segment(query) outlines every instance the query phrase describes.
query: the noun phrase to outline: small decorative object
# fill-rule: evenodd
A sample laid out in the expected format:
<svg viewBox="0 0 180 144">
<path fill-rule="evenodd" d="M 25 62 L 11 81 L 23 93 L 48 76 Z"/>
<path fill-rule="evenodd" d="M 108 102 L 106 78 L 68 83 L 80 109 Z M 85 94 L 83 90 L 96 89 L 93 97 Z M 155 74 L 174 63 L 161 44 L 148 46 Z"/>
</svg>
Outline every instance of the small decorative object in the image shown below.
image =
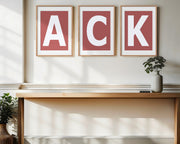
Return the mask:
<svg viewBox="0 0 180 144">
<path fill-rule="evenodd" d="M 9 93 L 4 93 L 4 95 L 0 97 L 0 144 L 13 144 L 13 137 L 7 132 L 6 125 L 8 122 L 11 117 L 12 119 L 13 113 L 13 109 L 17 102 L 17 99 L 9 95 Z"/>
<path fill-rule="evenodd" d="M 149 74 L 151 72 L 155 72 L 155 75 L 153 76 L 151 88 L 153 92 L 162 92 L 163 88 L 163 78 L 161 74 L 160 76 L 160 73 L 161 69 L 165 66 L 164 63 L 166 62 L 166 58 L 165 60 L 162 56 L 155 56 L 157 57 L 150 58 L 145 62 L 143 64 L 145 68 L 145 71 Z"/>
<path fill-rule="evenodd" d="M 36 33 L 36 51 L 37 49 L 36 55 L 39 56 L 71 56 L 72 54 L 72 27 L 73 11 L 73 7 L 71 6 L 41 6 L 39 5 L 36 12 L 37 16 L 36 22 L 37 26 Z"/>
<path fill-rule="evenodd" d="M 79 9 L 79 55 L 82 56 L 111 56 L 115 55 L 114 49 L 115 45 L 115 7 L 113 6 L 80 6 Z"/>
<path fill-rule="evenodd" d="M 143 93 L 152 93 L 152 91 L 148 90 L 141 90 L 138 92 Z"/>
<path fill-rule="evenodd" d="M 139 6 L 133 5 L 135 6 L 121 6 L 121 55 L 124 56 L 156 56 L 157 54 L 157 6 Z"/>
</svg>

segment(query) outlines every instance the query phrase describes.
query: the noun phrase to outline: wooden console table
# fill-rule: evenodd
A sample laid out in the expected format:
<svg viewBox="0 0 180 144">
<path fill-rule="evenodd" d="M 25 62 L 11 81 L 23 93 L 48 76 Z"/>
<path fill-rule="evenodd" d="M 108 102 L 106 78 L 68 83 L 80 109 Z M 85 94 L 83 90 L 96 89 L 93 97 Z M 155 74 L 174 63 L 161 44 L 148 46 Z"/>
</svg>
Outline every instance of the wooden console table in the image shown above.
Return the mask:
<svg viewBox="0 0 180 144">
<path fill-rule="evenodd" d="M 18 143 L 20 144 L 24 144 L 24 99 L 58 99 L 72 99 L 76 98 L 83 99 L 107 99 L 174 99 L 175 103 L 174 110 L 174 121 L 175 127 L 174 144 L 180 144 L 180 93 L 16 93 L 16 95 L 18 98 L 19 107 L 18 126 Z"/>
</svg>

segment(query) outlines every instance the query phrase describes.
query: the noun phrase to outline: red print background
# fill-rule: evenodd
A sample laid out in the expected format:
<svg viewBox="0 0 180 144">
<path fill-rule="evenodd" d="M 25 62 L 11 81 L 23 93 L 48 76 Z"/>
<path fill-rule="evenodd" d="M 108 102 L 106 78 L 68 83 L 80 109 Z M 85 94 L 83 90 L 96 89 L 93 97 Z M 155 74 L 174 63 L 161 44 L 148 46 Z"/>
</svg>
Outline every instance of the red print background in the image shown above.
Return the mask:
<svg viewBox="0 0 180 144">
<path fill-rule="evenodd" d="M 40 31 L 41 37 L 41 50 L 68 50 L 68 12 L 66 11 L 41 11 L 41 26 L 40 30 L 42 31 Z M 45 36 L 49 22 L 51 14 L 52 15 L 58 15 L 61 26 L 65 41 L 66 45 L 67 46 L 61 46 L 59 45 L 59 41 L 57 40 L 51 40 L 49 44 L 49 46 L 43 46 L 43 44 Z M 56 34 L 56 30 L 54 26 L 53 30 L 53 34 Z"/>
<path fill-rule="evenodd" d="M 152 40 L 153 42 L 152 38 L 153 34 L 152 29 L 152 12 L 150 11 L 126 11 L 125 14 L 125 50 L 152 50 Z M 145 22 L 141 29 L 141 31 L 144 36 L 146 40 L 149 45 L 150 46 L 142 46 L 139 41 L 136 35 L 135 34 L 134 41 L 134 46 L 128 46 L 128 15 L 134 15 L 134 25 L 135 27 L 137 23 L 142 15 L 148 15 L 148 17 Z"/>
<path fill-rule="evenodd" d="M 83 50 L 90 50 L 88 51 L 95 50 L 110 50 L 110 12 L 108 11 L 84 11 L 83 14 Z M 93 16 L 96 16 L 99 15 L 103 16 L 107 18 L 107 25 L 104 25 L 104 23 L 100 22 L 95 23 L 93 31 L 94 37 L 98 40 L 100 40 L 104 38 L 105 37 L 107 37 L 107 44 L 106 44 L 102 46 L 95 46 L 90 43 L 87 37 L 87 25 L 89 21 Z"/>
</svg>

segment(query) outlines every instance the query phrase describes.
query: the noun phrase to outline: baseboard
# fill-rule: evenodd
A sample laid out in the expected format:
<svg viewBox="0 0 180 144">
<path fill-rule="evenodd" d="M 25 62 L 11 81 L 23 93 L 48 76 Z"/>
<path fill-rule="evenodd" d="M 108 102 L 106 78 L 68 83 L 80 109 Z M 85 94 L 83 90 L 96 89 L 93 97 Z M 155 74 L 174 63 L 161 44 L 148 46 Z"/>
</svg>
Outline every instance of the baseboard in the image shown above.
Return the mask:
<svg viewBox="0 0 180 144">
<path fill-rule="evenodd" d="M 173 144 L 175 139 L 171 138 L 153 137 L 143 136 L 129 137 L 113 137 L 115 138 L 109 137 L 73 137 L 37 137 L 30 137 L 26 136 L 25 139 L 25 143 L 23 144 Z"/>
</svg>

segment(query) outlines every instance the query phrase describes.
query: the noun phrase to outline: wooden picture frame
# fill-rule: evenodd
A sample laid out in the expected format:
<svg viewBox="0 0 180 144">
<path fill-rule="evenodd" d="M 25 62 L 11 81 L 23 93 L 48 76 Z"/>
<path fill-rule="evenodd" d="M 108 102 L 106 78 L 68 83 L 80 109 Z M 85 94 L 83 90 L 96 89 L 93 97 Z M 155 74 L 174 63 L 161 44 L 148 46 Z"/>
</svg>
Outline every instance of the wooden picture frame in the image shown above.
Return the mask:
<svg viewBox="0 0 180 144">
<path fill-rule="evenodd" d="M 78 55 L 81 56 L 114 56 L 115 54 L 115 6 L 109 5 L 104 6 L 102 5 L 91 5 L 85 6 L 87 5 L 82 5 L 78 7 L 79 18 L 78 16 L 79 23 L 78 27 L 79 35 L 78 34 L 79 41 L 78 39 L 79 44 Z"/>
<path fill-rule="evenodd" d="M 123 56 L 156 56 L 157 54 L 157 6 L 151 5 L 122 5 L 124 6 L 120 6 L 120 13 L 121 11 L 120 18 L 120 25 L 121 23 L 120 30 L 120 55 Z M 146 36 L 143 35 L 145 34 Z"/>
<path fill-rule="evenodd" d="M 36 56 L 72 56 L 73 54 L 73 6 L 67 5 L 37 5 L 36 8 Z"/>
</svg>

